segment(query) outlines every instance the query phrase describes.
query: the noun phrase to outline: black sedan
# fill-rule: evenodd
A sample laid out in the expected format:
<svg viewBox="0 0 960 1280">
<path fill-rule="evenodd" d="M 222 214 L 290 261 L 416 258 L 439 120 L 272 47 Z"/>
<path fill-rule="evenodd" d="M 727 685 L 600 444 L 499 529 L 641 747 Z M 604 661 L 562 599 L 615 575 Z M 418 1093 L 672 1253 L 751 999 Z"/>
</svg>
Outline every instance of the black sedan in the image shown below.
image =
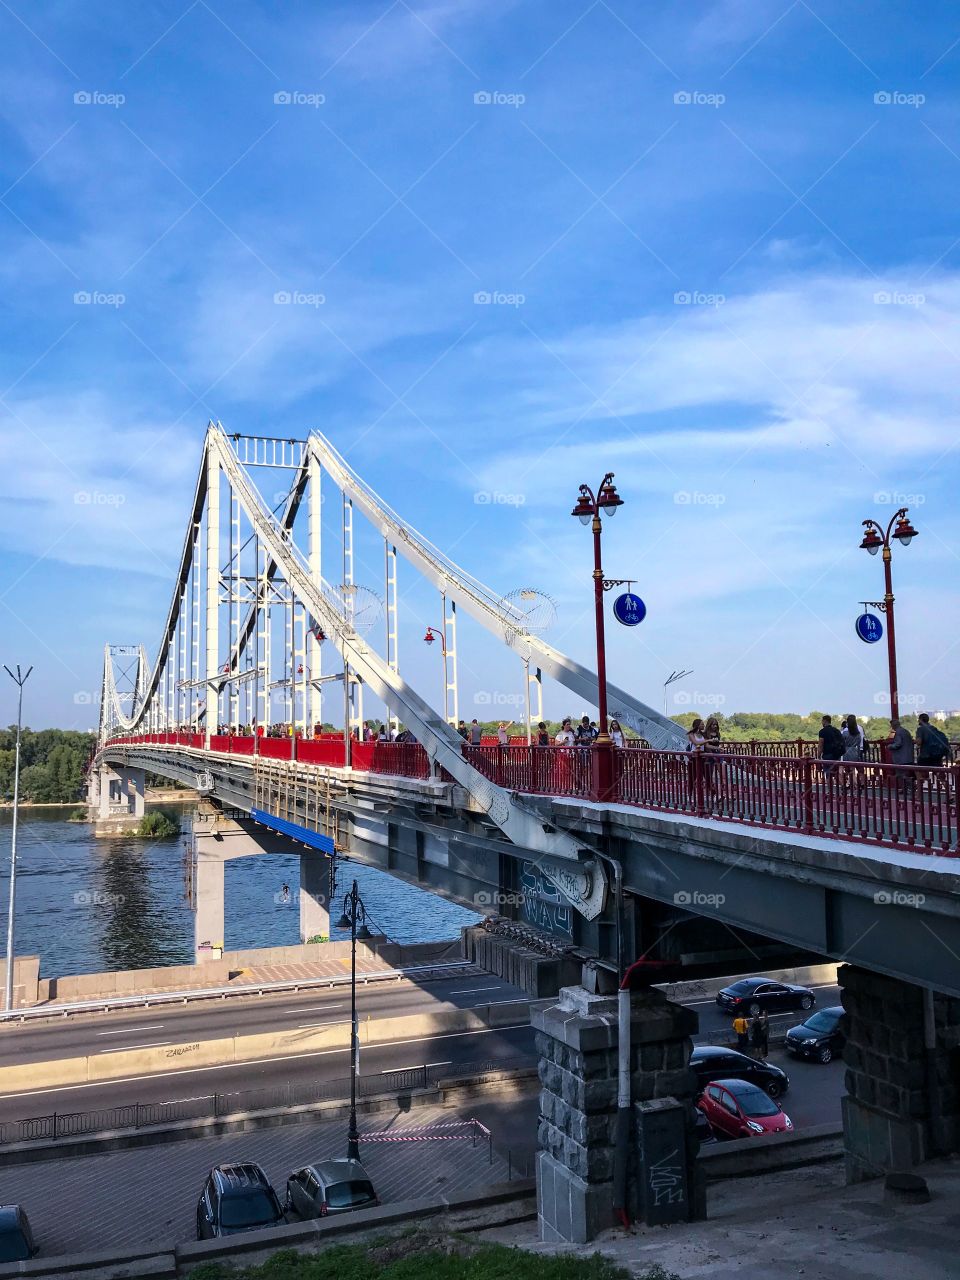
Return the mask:
<svg viewBox="0 0 960 1280">
<path fill-rule="evenodd" d="M 802 1024 L 789 1030 L 785 1039 L 785 1048 L 795 1056 L 814 1060 L 826 1064 L 842 1051 L 844 1043 L 841 1021 L 844 1011 L 843 1006 L 834 1006 L 818 1011 Z"/>
<path fill-rule="evenodd" d="M 779 1098 L 789 1087 L 789 1077 L 782 1069 L 773 1064 L 757 1060 L 734 1050 L 712 1046 L 697 1046 L 692 1051 L 689 1067 L 696 1074 L 700 1091 L 710 1082 L 720 1078 L 740 1079 L 753 1084 L 764 1090 L 771 1098 Z"/>
<path fill-rule="evenodd" d="M 805 1011 L 812 1008 L 816 1002 L 815 994 L 808 988 L 763 977 L 752 977 L 743 979 L 719 991 L 715 1000 L 720 1007 L 734 1016 L 741 1013 L 752 1014 L 765 1010 L 769 1013 L 785 1010 L 801 1009 Z"/>
</svg>

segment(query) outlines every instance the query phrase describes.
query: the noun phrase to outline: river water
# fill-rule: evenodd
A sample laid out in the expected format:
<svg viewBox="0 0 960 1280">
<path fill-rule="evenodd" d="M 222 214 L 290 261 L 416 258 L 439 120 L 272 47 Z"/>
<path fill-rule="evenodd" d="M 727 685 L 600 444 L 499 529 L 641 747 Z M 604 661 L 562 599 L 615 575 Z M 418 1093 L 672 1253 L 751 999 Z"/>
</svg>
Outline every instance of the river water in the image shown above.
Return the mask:
<svg viewBox="0 0 960 1280">
<path fill-rule="evenodd" d="M 67 821 L 75 807 L 20 810 L 16 912 L 16 954 L 40 956 L 43 977 L 193 962 L 193 916 L 184 891 L 184 837 L 163 839 L 127 838 L 95 839 L 90 825 Z M 299 910 L 294 891 L 285 903 L 283 885 L 295 891 L 299 882 L 299 857 L 268 855 L 231 860 L 225 867 L 225 945 L 228 950 L 299 943 Z M 478 919 L 478 915 L 379 871 L 341 857 L 338 874 L 339 893 L 346 891 L 355 877 L 372 926 L 402 944 L 454 938 L 462 926 Z M 11 828 L 10 810 L 0 811 L 0 909 L 6 922 Z M 340 900 L 331 912 L 334 921 L 340 916 Z M 331 937 L 350 936 L 331 928 Z"/>
</svg>

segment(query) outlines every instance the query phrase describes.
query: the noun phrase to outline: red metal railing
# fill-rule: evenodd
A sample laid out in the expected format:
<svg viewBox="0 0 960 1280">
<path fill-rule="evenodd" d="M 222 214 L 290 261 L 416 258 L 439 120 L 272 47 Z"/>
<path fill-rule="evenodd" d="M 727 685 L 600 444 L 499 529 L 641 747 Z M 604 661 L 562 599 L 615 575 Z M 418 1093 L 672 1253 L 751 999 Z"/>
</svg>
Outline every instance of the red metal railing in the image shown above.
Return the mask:
<svg viewBox="0 0 960 1280">
<path fill-rule="evenodd" d="M 614 787 L 610 802 L 794 832 L 958 854 L 958 797 L 960 793 L 960 765 L 938 767 L 823 761 L 810 755 L 750 754 L 724 742 L 722 751 L 705 753 L 664 752 L 633 748 L 614 750 Z M 531 747 L 521 744 L 462 746 L 465 759 L 494 783 L 515 792 L 594 799 L 592 747 Z M 343 738 L 301 739 L 216 735 L 211 738 L 211 750 L 248 756 L 253 754 L 335 768 L 344 767 Z M 418 743 L 352 743 L 352 768 L 363 772 L 422 779 L 431 777 L 430 757 Z M 119 737 L 114 742 L 203 747 L 203 734 L 175 733 Z M 765 744 L 779 748 L 790 744 Z"/>
</svg>

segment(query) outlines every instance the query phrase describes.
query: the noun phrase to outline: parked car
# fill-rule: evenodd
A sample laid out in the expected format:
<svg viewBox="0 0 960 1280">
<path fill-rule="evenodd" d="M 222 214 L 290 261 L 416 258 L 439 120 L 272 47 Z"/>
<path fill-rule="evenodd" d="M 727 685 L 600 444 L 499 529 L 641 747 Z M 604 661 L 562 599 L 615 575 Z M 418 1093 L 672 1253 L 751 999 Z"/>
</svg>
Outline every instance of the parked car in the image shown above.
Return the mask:
<svg viewBox="0 0 960 1280">
<path fill-rule="evenodd" d="M 716 1001 L 719 1006 L 732 1014 L 744 1012 L 750 1014 L 759 1013 L 762 1009 L 768 1012 L 797 1009 L 808 1010 L 816 1004 L 816 997 L 810 989 L 798 985 L 784 983 L 764 977 L 752 977 L 743 979 L 723 989 L 717 994 Z"/>
<path fill-rule="evenodd" d="M 26 1213 L 20 1205 L 1 1205 L 0 1210 L 0 1263 L 30 1260 L 39 1253 Z"/>
<path fill-rule="evenodd" d="M 332 1159 L 305 1167 L 293 1173 L 287 1180 L 286 1207 L 294 1210 L 302 1218 L 315 1218 L 369 1207 L 380 1203 L 368 1174 L 359 1161 L 350 1159 Z"/>
<path fill-rule="evenodd" d="M 691 1070 L 696 1074 L 701 1091 L 711 1081 L 721 1078 L 737 1078 L 756 1085 L 765 1090 L 770 1097 L 777 1098 L 789 1088 L 789 1075 L 779 1067 L 773 1064 L 758 1060 L 734 1050 L 713 1046 L 698 1046 L 693 1049 L 689 1064 Z"/>
<path fill-rule="evenodd" d="M 738 1079 L 728 1078 L 709 1082 L 697 1105 L 704 1113 L 717 1136 L 734 1139 L 768 1133 L 792 1130 L 792 1122 L 775 1100 L 771 1099 L 765 1091 L 757 1086 Z"/>
<path fill-rule="evenodd" d="M 215 1166 L 207 1177 L 197 1208 L 197 1239 L 217 1238 L 252 1230 L 281 1225 L 285 1220 L 284 1211 L 274 1190 L 262 1168 L 257 1164 L 249 1162 Z"/>
<path fill-rule="evenodd" d="M 842 1006 L 833 1006 L 817 1012 L 800 1025 L 789 1030 L 785 1039 L 785 1048 L 795 1056 L 812 1059 L 826 1064 L 842 1051 L 845 1039 L 840 1025 L 844 1010 Z"/>
</svg>

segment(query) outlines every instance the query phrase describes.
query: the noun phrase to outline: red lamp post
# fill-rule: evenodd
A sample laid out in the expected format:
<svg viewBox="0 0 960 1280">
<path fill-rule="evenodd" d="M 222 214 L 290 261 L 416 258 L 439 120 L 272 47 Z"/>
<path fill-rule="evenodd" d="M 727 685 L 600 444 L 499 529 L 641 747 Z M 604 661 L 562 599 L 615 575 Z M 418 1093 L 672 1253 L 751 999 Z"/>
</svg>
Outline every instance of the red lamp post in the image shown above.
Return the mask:
<svg viewBox="0 0 960 1280">
<path fill-rule="evenodd" d="M 582 524 L 591 524 L 594 550 L 594 567 L 593 572 L 597 658 L 599 731 L 594 746 L 594 784 L 597 800 L 610 799 L 613 787 L 613 769 L 612 742 L 608 730 L 607 695 L 604 619 L 604 591 L 609 584 L 605 580 L 602 567 L 601 541 L 602 527 L 600 512 L 611 517 L 623 503 L 613 483 L 615 473 L 606 473 L 595 494 L 588 486 L 581 484 L 577 502 L 571 514 L 578 518 Z"/>
<path fill-rule="evenodd" d="M 869 519 L 862 521 L 865 532 L 860 547 L 875 556 L 882 547 L 884 567 L 885 593 L 883 601 L 873 601 L 868 603 L 884 612 L 886 619 L 891 719 L 899 719 L 899 707 L 896 653 L 894 599 L 892 587 L 891 562 L 892 558 L 891 539 L 895 539 L 907 547 L 917 533 L 908 518 L 908 508 L 902 507 L 892 516 L 885 530 L 876 521 Z"/>
</svg>

